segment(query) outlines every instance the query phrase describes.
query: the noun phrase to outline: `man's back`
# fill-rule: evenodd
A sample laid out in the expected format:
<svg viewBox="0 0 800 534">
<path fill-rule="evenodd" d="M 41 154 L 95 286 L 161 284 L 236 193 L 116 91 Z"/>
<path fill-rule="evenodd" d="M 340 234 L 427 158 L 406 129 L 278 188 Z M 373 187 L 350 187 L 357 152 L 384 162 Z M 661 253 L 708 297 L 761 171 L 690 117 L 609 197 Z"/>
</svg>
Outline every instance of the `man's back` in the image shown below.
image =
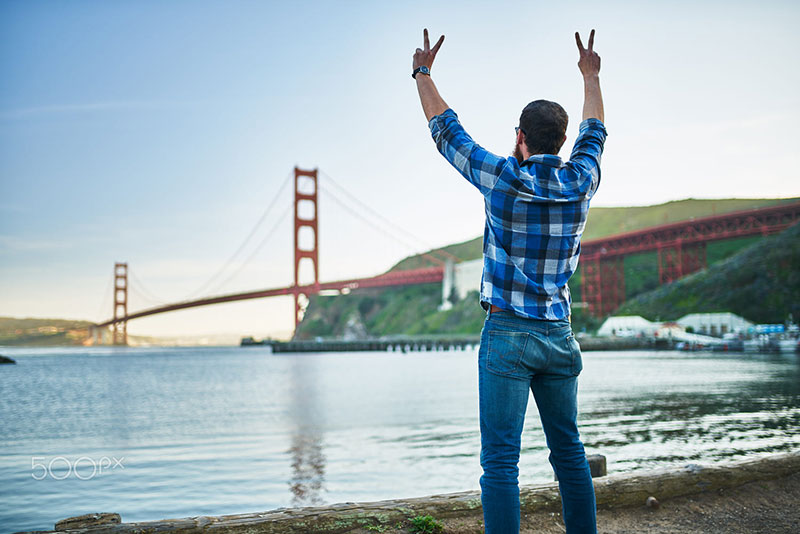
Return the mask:
<svg viewBox="0 0 800 534">
<path fill-rule="evenodd" d="M 577 268 L 581 237 L 586 222 L 590 200 L 599 186 L 600 176 L 600 160 L 606 135 L 604 124 L 596 119 L 588 119 L 582 123 L 569 161 L 565 164 L 557 155 L 539 154 L 531 156 L 520 164 L 515 157 L 501 158 L 480 147 L 464 130 L 454 112 L 449 109 L 429 120 L 429 126 L 438 149 L 456 169 L 480 190 L 485 199 L 486 221 L 484 233 L 484 267 L 481 285 L 481 302 L 484 307 L 494 305 L 526 318 L 557 320 L 569 317 L 571 300 L 567 282 Z"/>
</svg>

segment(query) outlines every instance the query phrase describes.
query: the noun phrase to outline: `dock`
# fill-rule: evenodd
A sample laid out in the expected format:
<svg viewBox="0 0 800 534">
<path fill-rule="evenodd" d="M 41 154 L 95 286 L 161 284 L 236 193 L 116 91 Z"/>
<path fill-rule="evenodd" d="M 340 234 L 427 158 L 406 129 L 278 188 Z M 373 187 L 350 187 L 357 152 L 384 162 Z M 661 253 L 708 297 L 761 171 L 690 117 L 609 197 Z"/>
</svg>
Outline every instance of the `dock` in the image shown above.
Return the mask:
<svg viewBox="0 0 800 534">
<path fill-rule="evenodd" d="M 476 350 L 480 342 L 480 335 L 465 335 L 450 337 L 441 336 L 421 337 L 391 337 L 372 339 L 357 339 L 353 340 L 327 339 L 280 341 L 267 339 L 259 341 L 247 336 L 241 340 L 241 347 L 264 346 L 271 347 L 273 353 L 349 352 L 434 352 L 456 350 Z M 578 338 L 582 351 L 632 350 L 673 350 L 675 346 L 674 340 L 650 338 L 602 338 L 585 336 Z"/>
<path fill-rule="evenodd" d="M 366 351 L 381 352 L 434 352 L 456 350 L 472 350 L 478 348 L 480 336 L 463 336 L 459 337 L 395 338 L 351 340 L 295 340 L 286 342 L 271 340 L 256 341 L 251 338 L 243 338 L 240 346 L 266 346 L 271 347 L 273 353 L 347 352 L 362 352 Z"/>
</svg>

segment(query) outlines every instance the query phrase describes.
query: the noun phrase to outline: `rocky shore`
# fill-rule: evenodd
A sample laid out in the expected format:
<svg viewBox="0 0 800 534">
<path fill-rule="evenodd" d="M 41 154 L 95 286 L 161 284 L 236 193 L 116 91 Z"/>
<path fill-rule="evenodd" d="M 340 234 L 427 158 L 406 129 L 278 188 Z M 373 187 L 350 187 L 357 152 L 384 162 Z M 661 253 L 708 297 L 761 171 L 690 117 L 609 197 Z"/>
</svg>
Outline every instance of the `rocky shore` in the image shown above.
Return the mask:
<svg viewBox="0 0 800 534">
<path fill-rule="evenodd" d="M 800 531 L 800 509 L 796 506 L 800 499 L 800 453 L 785 453 L 709 466 L 689 465 L 684 467 L 618 474 L 595 479 L 599 532 L 620 534 L 635 533 L 776 533 Z M 60 521 L 49 534 L 64 532 L 76 534 L 191 533 L 211 532 L 228 533 L 320 533 L 333 534 L 382 532 L 395 534 L 413 532 L 411 519 L 429 515 L 443 526 L 443 533 L 462 534 L 483 532 L 479 492 L 469 491 L 419 498 L 276 510 L 258 513 L 210 517 L 206 516 L 122 524 L 118 514 L 96 514 Z M 522 533 L 564 533 L 560 515 L 560 500 L 556 483 L 525 486 L 521 487 Z"/>
</svg>

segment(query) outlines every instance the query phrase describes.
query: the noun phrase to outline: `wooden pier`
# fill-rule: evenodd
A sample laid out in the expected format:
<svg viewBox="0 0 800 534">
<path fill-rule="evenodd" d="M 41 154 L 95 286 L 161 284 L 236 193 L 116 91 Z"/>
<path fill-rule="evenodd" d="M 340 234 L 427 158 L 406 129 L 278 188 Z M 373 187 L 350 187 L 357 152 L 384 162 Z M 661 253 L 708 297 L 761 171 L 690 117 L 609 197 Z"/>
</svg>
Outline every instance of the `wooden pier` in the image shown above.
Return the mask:
<svg viewBox="0 0 800 534">
<path fill-rule="evenodd" d="M 270 346 L 274 353 L 344 352 L 362 352 L 366 351 L 381 352 L 430 352 L 454 350 L 476 350 L 480 341 L 480 335 L 465 335 L 456 337 L 433 336 L 427 337 L 400 337 L 352 340 L 333 340 L 329 339 L 294 341 L 283 342 L 269 339 L 258 341 L 249 337 L 241 339 L 241 346 Z M 657 350 L 673 350 L 675 346 L 673 340 L 650 338 L 612 338 L 580 337 L 579 343 L 583 351 Z"/>
<path fill-rule="evenodd" d="M 351 340 L 315 340 L 293 341 L 284 342 L 271 340 L 256 341 L 251 338 L 243 338 L 241 344 L 243 346 L 270 346 L 273 353 L 345 352 L 362 352 L 366 351 L 381 352 L 433 352 L 455 350 L 472 350 L 478 347 L 479 341 L 479 336 L 460 336 L 462 337 L 434 338 L 403 338 L 381 339 Z"/>
</svg>

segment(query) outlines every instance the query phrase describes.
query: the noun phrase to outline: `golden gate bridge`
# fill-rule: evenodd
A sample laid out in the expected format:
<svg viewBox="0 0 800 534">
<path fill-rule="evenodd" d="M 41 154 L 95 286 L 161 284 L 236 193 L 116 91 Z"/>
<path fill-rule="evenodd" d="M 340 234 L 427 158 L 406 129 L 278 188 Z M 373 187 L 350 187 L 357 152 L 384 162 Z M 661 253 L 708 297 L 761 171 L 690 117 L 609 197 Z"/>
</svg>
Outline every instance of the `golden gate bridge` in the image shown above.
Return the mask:
<svg viewBox="0 0 800 534">
<path fill-rule="evenodd" d="M 613 313 L 625 299 L 624 271 L 623 258 L 627 255 L 654 251 L 658 252 L 659 283 L 667 283 L 706 267 L 706 244 L 713 241 L 752 236 L 765 236 L 779 232 L 800 221 L 800 202 L 756 209 L 729 213 L 652 227 L 646 229 L 582 242 L 580 264 L 583 274 L 582 286 L 583 298 L 590 314 L 599 317 Z M 186 300 L 143 309 L 132 313 L 128 309 L 128 264 L 123 262 L 115 263 L 113 285 L 113 314 L 109 320 L 93 325 L 96 334 L 103 328 L 111 327 L 114 345 L 127 345 L 127 321 L 180 310 L 225 303 L 278 296 L 293 296 L 295 327 L 301 322 L 309 296 L 325 291 L 347 292 L 358 289 L 438 283 L 444 280 L 446 262 L 462 260 L 440 249 L 421 254 L 435 266 L 393 271 L 370 277 L 320 282 L 318 244 L 319 216 L 318 207 L 319 177 L 318 169 L 304 170 L 294 167 L 294 283 L 288 286 L 233 293 Z M 313 280 L 309 283 L 300 283 L 300 266 L 310 263 Z M 303 247 L 300 242 L 300 233 L 305 227 L 313 233 L 312 245 Z"/>
</svg>

